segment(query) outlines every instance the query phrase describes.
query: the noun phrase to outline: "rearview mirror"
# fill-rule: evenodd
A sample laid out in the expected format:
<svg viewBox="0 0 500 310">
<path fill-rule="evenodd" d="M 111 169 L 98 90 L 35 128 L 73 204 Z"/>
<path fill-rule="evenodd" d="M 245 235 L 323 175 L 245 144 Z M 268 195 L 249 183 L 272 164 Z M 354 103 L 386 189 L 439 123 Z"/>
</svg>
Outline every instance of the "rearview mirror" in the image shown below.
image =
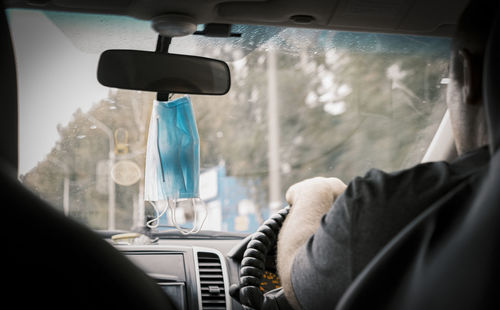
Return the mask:
<svg viewBox="0 0 500 310">
<path fill-rule="evenodd" d="M 108 50 L 102 53 L 99 61 L 97 77 L 99 82 L 105 86 L 117 88 L 158 92 L 163 93 L 201 94 L 208 95 L 222 95 L 228 92 L 230 87 L 230 78 L 229 67 L 225 62 L 213 59 L 195 56 L 168 54 L 134 50 Z"/>
</svg>

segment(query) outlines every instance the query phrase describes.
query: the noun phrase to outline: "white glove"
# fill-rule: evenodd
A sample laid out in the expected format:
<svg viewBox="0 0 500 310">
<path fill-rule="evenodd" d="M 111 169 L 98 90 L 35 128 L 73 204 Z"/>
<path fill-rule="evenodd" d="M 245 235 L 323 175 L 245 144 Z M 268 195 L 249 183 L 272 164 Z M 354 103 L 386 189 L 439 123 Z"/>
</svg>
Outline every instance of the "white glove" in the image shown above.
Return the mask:
<svg viewBox="0 0 500 310">
<path fill-rule="evenodd" d="M 293 291 L 291 279 L 291 268 L 296 252 L 300 246 L 302 246 L 319 227 L 322 216 L 328 212 L 332 206 L 334 201 L 345 191 L 346 185 L 340 180 L 336 178 L 332 178 L 316 177 L 317 178 L 308 179 L 295 184 L 289 188 L 286 194 L 286 199 L 291 207 L 290 212 L 284 222 L 279 235 L 277 265 L 283 288 L 288 301 L 294 309 L 301 309 Z"/>
<path fill-rule="evenodd" d="M 286 193 L 286 199 L 291 206 L 296 209 L 306 208 L 312 212 L 319 212 L 324 214 L 329 210 L 336 198 L 342 194 L 346 190 L 346 186 L 339 178 L 332 178 L 317 177 L 304 180 L 291 186 Z"/>
</svg>

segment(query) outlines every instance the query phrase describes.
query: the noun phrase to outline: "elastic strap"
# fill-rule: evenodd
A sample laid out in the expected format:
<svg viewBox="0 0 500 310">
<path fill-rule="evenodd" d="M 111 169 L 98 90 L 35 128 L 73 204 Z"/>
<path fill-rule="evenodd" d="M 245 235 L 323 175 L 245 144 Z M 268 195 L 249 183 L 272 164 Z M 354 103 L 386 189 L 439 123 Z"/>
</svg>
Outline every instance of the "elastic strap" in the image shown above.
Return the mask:
<svg viewBox="0 0 500 310">
<path fill-rule="evenodd" d="M 197 233 L 201 230 L 205 222 L 208 215 L 208 210 L 206 205 L 201 199 L 197 198 L 190 199 L 192 204 L 195 216 L 194 217 L 195 221 L 192 229 L 190 230 L 180 227 L 176 220 L 175 213 L 177 202 L 173 199 L 168 199 L 166 202 L 166 206 L 160 213 L 157 203 L 159 202 L 152 201 L 148 202 L 153 206 L 155 213 L 155 218 L 147 221 L 146 226 L 149 228 L 158 228 L 160 221 L 160 219 L 167 211 L 173 224 L 179 232 L 185 235 Z M 204 209 L 204 215 L 200 225 L 197 225 L 201 222 L 196 220 L 199 218 L 196 206 L 201 203 Z M 195 201 L 197 201 L 200 203 L 195 204 Z"/>
</svg>

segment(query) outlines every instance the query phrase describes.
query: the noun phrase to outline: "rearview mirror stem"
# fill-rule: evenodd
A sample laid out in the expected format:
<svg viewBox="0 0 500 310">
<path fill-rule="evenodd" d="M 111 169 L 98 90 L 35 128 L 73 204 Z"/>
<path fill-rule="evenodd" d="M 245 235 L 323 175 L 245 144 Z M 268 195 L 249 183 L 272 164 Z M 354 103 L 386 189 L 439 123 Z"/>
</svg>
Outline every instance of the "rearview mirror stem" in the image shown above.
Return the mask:
<svg viewBox="0 0 500 310">
<path fill-rule="evenodd" d="M 158 38 L 156 46 L 155 52 L 160 53 L 168 54 L 168 50 L 172 39 L 171 37 L 166 37 L 158 34 Z M 162 93 L 158 92 L 157 95 L 157 101 L 167 101 L 171 98 L 170 97 L 171 94 L 167 93 Z"/>
</svg>

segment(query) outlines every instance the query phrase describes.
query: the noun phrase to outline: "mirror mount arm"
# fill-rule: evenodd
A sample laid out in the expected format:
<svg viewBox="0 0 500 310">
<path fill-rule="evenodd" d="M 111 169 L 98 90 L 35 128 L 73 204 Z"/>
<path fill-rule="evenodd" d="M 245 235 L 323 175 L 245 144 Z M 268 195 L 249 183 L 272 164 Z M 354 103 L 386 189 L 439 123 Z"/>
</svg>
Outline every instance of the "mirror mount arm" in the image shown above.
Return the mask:
<svg viewBox="0 0 500 310">
<path fill-rule="evenodd" d="M 197 31 L 192 34 L 196 35 L 201 35 L 209 37 L 241 37 L 241 33 L 233 33 L 231 30 L 231 24 L 209 23 L 210 24 L 205 24 L 204 30 L 202 31 Z"/>
<path fill-rule="evenodd" d="M 158 53 L 168 54 L 168 50 L 171 43 L 172 39 L 171 37 L 166 37 L 158 34 L 158 38 L 156 46 L 155 52 Z M 157 95 L 157 101 L 168 101 L 170 98 L 171 94 L 169 93 L 164 93 L 158 92 Z"/>
<path fill-rule="evenodd" d="M 168 50 L 171 43 L 172 39 L 171 37 L 167 37 L 160 35 L 158 35 L 158 37 L 155 52 L 160 53 L 168 54 Z"/>
</svg>

